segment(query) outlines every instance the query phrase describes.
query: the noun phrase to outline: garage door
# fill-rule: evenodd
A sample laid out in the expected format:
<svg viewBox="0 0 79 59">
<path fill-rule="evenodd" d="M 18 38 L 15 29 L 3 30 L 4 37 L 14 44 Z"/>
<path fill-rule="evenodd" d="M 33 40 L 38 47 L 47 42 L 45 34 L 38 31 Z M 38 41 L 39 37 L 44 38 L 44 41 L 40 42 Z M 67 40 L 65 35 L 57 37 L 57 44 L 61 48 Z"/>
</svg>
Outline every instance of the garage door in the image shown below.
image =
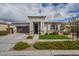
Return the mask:
<svg viewBox="0 0 79 59">
<path fill-rule="evenodd" d="M 17 26 L 17 32 L 20 33 L 29 33 L 29 26 Z"/>
</svg>

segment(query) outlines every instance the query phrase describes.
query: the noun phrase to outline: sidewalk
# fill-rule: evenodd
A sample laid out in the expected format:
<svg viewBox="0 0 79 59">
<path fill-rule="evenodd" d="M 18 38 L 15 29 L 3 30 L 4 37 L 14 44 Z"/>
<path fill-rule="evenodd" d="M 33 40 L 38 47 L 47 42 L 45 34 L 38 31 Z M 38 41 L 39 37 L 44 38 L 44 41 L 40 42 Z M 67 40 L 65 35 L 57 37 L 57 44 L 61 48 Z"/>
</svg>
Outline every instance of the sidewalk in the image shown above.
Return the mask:
<svg viewBox="0 0 79 59">
<path fill-rule="evenodd" d="M 14 51 L 4 52 L 0 53 L 1 56 L 79 56 L 79 50 L 29 50 L 27 51 Z"/>
</svg>

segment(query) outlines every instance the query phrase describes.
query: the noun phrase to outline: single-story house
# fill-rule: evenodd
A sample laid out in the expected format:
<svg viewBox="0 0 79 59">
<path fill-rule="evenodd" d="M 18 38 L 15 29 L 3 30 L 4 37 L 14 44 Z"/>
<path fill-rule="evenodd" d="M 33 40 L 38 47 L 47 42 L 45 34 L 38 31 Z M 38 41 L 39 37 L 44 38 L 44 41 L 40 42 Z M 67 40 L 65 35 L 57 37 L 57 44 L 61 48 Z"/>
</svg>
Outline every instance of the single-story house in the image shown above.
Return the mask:
<svg viewBox="0 0 79 59">
<path fill-rule="evenodd" d="M 17 33 L 27 33 L 32 35 L 35 34 L 41 34 L 48 33 L 56 31 L 60 34 L 61 34 L 61 28 L 60 28 L 63 23 L 61 22 L 54 22 L 46 21 L 46 16 L 27 16 L 29 21 L 30 22 L 24 23 L 13 23 L 9 24 L 7 28 L 9 28 L 9 31 L 13 33 L 19 32 Z M 1 25 L 0 27 L 1 29 Z M 9 25 L 10 25 L 10 26 L 9 27 Z M 4 26 L 3 25 L 3 27 L 4 27 Z"/>
<path fill-rule="evenodd" d="M 13 24 L 16 28 L 16 32 L 20 33 L 24 33 L 35 34 L 41 34 L 48 33 L 56 31 L 58 31 L 59 35 L 61 30 L 60 28 L 63 23 L 61 22 L 52 22 L 46 21 L 46 16 L 28 16 L 28 18 L 29 22 L 25 23 L 13 23 Z"/>
</svg>

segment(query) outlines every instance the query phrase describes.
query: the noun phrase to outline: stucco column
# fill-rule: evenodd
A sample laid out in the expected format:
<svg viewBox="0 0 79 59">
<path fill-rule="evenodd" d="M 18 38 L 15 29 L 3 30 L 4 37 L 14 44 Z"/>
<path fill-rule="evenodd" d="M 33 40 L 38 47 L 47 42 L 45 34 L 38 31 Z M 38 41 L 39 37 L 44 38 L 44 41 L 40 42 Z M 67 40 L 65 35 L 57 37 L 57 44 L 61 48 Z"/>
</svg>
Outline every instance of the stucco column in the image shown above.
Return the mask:
<svg viewBox="0 0 79 59">
<path fill-rule="evenodd" d="M 38 33 L 40 33 L 40 24 L 38 24 Z"/>
<path fill-rule="evenodd" d="M 41 34 L 44 34 L 44 22 L 41 22 Z"/>
<path fill-rule="evenodd" d="M 8 25 L 8 29 L 7 30 L 9 34 L 10 32 L 10 25 Z"/>
<path fill-rule="evenodd" d="M 46 33 L 48 33 L 48 24 L 46 24 Z"/>
<path fill-rule="evenodd" d="M 52 30 L 56 30 L 56 24 L 54 24 L 55 28 Z"/>
<path fill-rule="evenodd" d="M 30 22 L 30 35 L 33 35 L 34 31 L 33 33 L 33 22 Z"/>
<path fill-rule="evenodd" d="M 51 24 L 48 24 L 48 35 L 50 33 L 51 29 Z"/>
<path fill-rule="evenodd" d="M 60 32 L 60 28 L 61 24 L 56 25 L 58 26 L 58 33 L 61 34 Z"/>
<path fill-rule="evenodd" d="M 51 27 L 50 28 L 51 24 L 48 24 L 48 31 L 52 30 L 50 29 Z"/>
<path fill-rule="evenodd" d="M 60 26 L 62 25 L 58 24 L 58 31 L 60 31 Z"/>
</svg>

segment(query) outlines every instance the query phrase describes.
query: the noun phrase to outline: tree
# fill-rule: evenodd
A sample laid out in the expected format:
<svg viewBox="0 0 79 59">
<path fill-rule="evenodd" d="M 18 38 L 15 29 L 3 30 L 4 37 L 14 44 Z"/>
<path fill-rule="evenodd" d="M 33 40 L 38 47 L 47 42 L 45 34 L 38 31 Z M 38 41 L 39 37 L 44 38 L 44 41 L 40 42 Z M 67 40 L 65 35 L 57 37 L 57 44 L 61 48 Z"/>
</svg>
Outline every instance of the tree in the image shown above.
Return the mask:
<svg viewBox="0 0 79 59">
<path fill-rule="evenodd" d="M 75 33 L 76 38 L 78 41 L 79 35 L 79 20 L 77 19 L 71 22 L 72 27 L 71 25 L 71 32 L 74 33 Z M 72 34 L 72 36 L 73 36 L 73 35 Z"/>
</svg>

